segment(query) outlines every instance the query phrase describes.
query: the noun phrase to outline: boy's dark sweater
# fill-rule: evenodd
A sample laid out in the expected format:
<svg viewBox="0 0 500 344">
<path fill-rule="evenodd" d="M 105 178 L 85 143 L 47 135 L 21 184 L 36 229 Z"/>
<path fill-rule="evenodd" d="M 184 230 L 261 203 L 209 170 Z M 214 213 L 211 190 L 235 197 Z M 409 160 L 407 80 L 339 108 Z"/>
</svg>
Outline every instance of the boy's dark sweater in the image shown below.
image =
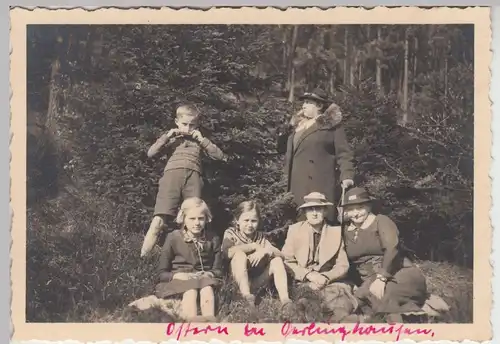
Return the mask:
<svg viewBox="0 0 500 344">
<path fill-rule="evenodd" d="M 165 167 L 164 171 L 179 169 L 187 169 L 196 171 L 202 175 L 201 153 L 203 151 L 211 158 L 215 160 L 224 160 L 228 157 L 219 148 L 208 139 L 204 138 L 199 142 L 189 136 L 179 136 L 169 140 L 166 146 L 171 151 L 173 151 Z"/>
<path fill-rule="evenodd" d="M 194 243 L 185 241 L 182 230 L 176 230 L 168 234 L 160 256 L 158 269 L 160 282 L 167 282 L 171 281 L 174 274 L 178 272 L 186 272 L 190 273 L 195 272 L 202 271 L 202 268 L 197 250 Z M 213 273 L 216 278 L 222 277 L 222 268 L 223 260 L 221 248 L 221 239 L 209 231 L 205 231 L 205 242 L 200 253 L 203 263 L 204 271 Z"/>
</svg>

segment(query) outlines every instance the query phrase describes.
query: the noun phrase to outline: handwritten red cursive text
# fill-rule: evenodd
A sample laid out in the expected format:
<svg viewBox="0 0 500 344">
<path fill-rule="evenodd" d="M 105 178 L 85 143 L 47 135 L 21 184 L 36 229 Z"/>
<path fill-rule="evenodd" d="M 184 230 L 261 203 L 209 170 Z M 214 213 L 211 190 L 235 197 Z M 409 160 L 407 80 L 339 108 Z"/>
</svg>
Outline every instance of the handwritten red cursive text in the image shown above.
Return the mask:
<svg viewBox="0 0 500 344">
<path fill-rule="evenodd" d="M 281 328 L 281 333 L 284 337 L 295 336 L 330 335 L 339 335 L 343 342 L 349 335 L 367 336 L 379 334 L 394 335 L 397 342 L 403 335 L 422 335 L 434 337 L 434 330 L 423 328 L 410 329 L 412 328 L 407 328 L 402 324 L 374 325 L 361 325 L 357 322 L 352 329 L 348 329 L 345 325 L 333 326 L 329 324 L 321 326 L 315 323 L 311 323 L 304 326 L 294 325 L 286 321 Z"/>
<path fill-rule="evenodd" d="M 257 336 L 265 336 L 266 334 L 263 328 L 254 326 L 247 323 L 244 328 L 244 335 L 247 337 L 256 335 Z"/>
<path fill-rule="evenodd" d="M 189 335 L 197 335 L 202 334 L 215 333 L 221 335 L 228 335 L 228 328 L 225 326 L 219 326 L 221 325 L 216 326 L 208 325 L 200 327 L 194 326 L 190 323 L 168 323 L 166 331 L 166 335 L 169 336 L 175 335 L 176 339 L 180 340 L 181 337 L 185 337 Z"/>
</svg>

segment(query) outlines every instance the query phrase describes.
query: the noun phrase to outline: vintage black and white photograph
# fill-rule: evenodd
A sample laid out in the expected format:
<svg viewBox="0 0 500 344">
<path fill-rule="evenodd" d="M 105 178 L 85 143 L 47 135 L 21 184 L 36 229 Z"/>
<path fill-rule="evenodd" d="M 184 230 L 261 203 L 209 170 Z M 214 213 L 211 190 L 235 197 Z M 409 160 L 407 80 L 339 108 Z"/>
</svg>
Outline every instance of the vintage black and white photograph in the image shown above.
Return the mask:
<svg viewBox="0 0 500 344">
<path fill-rule="evenodd" d="M 473 324 L 474 320 L 475 225 L 475 33 L 475 24 L 384 24 L 230 24 L 42 24 L 26 25 L 26 323 L 33 323 L 339 323 Z"/>
</svg>

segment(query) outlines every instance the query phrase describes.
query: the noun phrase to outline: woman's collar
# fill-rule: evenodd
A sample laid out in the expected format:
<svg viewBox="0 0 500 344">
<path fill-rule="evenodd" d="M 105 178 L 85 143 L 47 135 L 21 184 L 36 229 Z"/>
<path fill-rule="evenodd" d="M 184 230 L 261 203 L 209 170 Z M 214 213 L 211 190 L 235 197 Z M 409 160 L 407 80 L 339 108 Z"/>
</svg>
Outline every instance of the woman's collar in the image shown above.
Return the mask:
<svg viewBox="0 0 500 344">
<path fill-rule="evenodd" d="M 300 122 L 295 131 L 306 130 L 312 126 L 316 121 L 317 117 L 313 118 L 305 119 L 301 122 Z"/>
<path fill-rule="evenodd" d="M 365 229 L 371 225 L 374 221 L 376 217 L 376 215 L 372 213 L 370 213 L 362 224 L 358 227 L 351 222 L 349 224 L 346 229 L 348 231 L 352 231 Z M 366 225 L 364 225 L 368 222 L 366 221 L 371 221 Z"/>
<path fill-rule="evenodd" d="M 319 230 L 315 228 L 306 220 L 305 222 L 310 229 L 315 233 L 321 234 L 322 233 L 324 228 L 325 228 L 326 224 L 324 221 L 323 224 Z"/>
</svg>

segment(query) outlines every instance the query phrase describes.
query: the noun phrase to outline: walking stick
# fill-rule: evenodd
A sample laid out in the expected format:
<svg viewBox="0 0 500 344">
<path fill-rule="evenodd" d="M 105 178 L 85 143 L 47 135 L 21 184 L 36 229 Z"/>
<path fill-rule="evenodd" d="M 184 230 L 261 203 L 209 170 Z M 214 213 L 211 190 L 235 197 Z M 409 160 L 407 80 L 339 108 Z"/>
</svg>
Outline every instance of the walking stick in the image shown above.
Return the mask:
<svg viewBox="0 0 500 344">
<path fill-rule="evenodd" d="M 338 219 L 340 223 L 341 227 L 343 227 L 344 223 L 344 217 L 343 208 L 342 204 L 345 196 L 345 192 L 346 188 L 345 189 L 344 185 L 341 185 L 342 193 L 341 191 L 341 196 L 337 207 L 338 215 Z"/>
</svg>

